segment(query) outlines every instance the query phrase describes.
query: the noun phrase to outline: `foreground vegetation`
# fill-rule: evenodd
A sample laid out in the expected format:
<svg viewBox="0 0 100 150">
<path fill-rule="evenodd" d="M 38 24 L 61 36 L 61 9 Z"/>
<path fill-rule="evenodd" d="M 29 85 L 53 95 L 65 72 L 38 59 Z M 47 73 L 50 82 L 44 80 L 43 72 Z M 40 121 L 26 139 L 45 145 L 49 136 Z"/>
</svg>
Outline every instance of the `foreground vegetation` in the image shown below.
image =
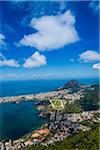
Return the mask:
<svg viewBox="0 0 100 150">
<path fill-rule="evenodd" d="M 89 131 L 85 132 L 81 131 L 79 134 L 76 134 L 70 137 L 68 137 L 64 140 L 60 142 L 55 143 L 54 145 L 50 145 L 47 147 L 45 147 L 41 145 L 32 146 L 28 148 L 24 149 L 25 150 L 45 150 L 43 149 L 48 150 L 76 150 L 74 149 L 81 150 L 99 150 L 99 129 L 97 126 L 97 128 L 89 130 Z"/>
</svg>

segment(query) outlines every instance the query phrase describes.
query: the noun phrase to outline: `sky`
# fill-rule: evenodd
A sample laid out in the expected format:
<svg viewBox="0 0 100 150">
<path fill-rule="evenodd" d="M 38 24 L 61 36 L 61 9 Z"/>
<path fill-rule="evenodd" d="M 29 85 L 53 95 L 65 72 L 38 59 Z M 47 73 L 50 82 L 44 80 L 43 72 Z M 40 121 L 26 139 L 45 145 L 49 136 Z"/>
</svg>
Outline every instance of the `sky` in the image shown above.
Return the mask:
<svg viewBox="0 0 100 150">
<path fill-rule="evenodd" d="M 99 41 L 99 1 L 58 1 L 23 1 L 13 1 L 0 1 L 0 54 L 0 80 L 38 79 L 54 79 L 77 78 L 98 78 L 100 66 Z"/>
</svg>

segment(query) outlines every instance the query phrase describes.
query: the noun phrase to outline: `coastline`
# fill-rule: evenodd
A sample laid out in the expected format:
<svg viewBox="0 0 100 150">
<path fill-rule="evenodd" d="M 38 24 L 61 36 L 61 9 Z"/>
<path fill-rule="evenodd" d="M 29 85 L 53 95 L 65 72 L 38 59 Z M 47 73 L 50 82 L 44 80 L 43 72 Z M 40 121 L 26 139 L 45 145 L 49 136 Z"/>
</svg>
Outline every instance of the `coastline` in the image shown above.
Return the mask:
<svg viewBox="0 0 100 150">
<path fill-rule="evenodd" d="M 25 147 L 33 145 L 37 143 L 39 143 L 42 145 L 47 147 L 48 145 L 53 144 L 56 142 L 60 142 L 69 136 L 70 136 L 76 133 L 76 134 L 80 132 L 81 131 L 87 131 L 93 128 L 91 126 L 95 126 L 95 123 L 97 127 L 97 125 L 100 120 L 98 117 L 98 115 L 100 112 L 99 110 L 91 111 L 84 111 L 76 113 L 77 112 L 67 113 L 66 113 L 65 109 L 60 111 L 54 111 L 57 109 L 52 108 L 50 102 L 53 100 L 60 100 L 64 102 L 64 105 L 70 104 L 74 104 L 82 98 L 84 98 L 86 91 L 90 91 L 93 92 L 95 88 L 93 86 L 89 85 L 84 85 L 78 84 L 79 86 L 77 90 L 77 86 L 75 84 L 76 81 L 72 82 L 71 80 L 71 88 L 67 88 L 66 87 L 69 87 L 70 84 L 65 85 L 65 88 L 59 89 L 54 91 L 36 94 L 32 94 L 16 96 L 6 97 L 0 98 L 0 103 L 14 103 L 18 104 L 21 102 L 36 101 L 36 109 L 40 112 L 40 116 L 43 117 L 47 117 L 48 115 L 48 120 L 47 125 L 43 124 L 43 126 L 36 129 L 15 140 L 12 140 L 12 145 L 11 144 L 11 138 L 10 140 L 6 142 L 1 141 L 1 145 L 11 145 L 12 147 L 14 147 L 18 146 L 18 149 L 21 149 L 21 147 Z M 91 120 L 91 124 L 90 128 L 88 125 L 84 125 L 84 123 L 89 122 L 89 120 Z M 40 133 L 43 132 L 41 133 L 45 135 L 38 134 Z M 73 89 L 75 90 L 73 93 Z M 83 124 L 80 123 L 84 122 L 83 123 Z M 47 106 L 49 107 L 44 107 Z M 96 115 L 96 119 L 95 117 Z"/>
<path fill-rule="evenodd" d="M 37 100 L 41 101 L 42 100 L 49 100 L 53 98 L 58 98 L 63 99 L 61 98 L 68 99 L 69 96 L 69 99 L 72 94 L 69 94 L 70 90 L 64 89 L 60 89 L 62 90 L 59 90 L 48 92 L 36 94 L 30 94 L 24 95 L 14 96 L 0 97 L 0 103 L 19 103 L 23 101 L 28 101 Z M 79 93 L 75 93 L 74 98 L 75 96 L 77 100 L 77 97 L 79 99 L 82 95 L 83 91 L 82 89 Z"/>
<path fill-rule="evenodd" d="M 62 99 L 63 98 L 59 97 L 59 94 L 63 95 L 62 96 L 66 94 L 66 90 L 67 92 L 67 93 L 71 91 L 69 89 L 65 89 L 65 90 L 62 88 L 66 82 L 64 82 L 68 80 L 67 79 L 65 80 L 66 79 L 62 80 L 59 83 L 58 81 L 60 80 L 55 81 L 53 85 L 54 86 L 51 86 L 49 90 L 45 91 L 47 90 L 45 88 L 38 91 L 37 91 L 32 92 L 32 89 L 30 94 L 20 94 L 16 93 L 16 95 L 14 94 L 15 95 L 11 94 L 13 95 L 10 94 L 10 96 L 8 91 L 8 96 L 4 96 L 4 93 L 3 96 L 0 97 L 0 103 L 8 103 L 12 102 L 15 103 L 19 103 L 23 101 L 37 100 L 41 101 L 39 100 L 49 100 L 53 98 L 53 97 L 57 98 L 55 97 L 59 98 L 58 97 Z M 83 90 L 84 92 L 84 89 L 94 84 L 99 84 L 99 83 L 96 78 L 92 81 L 93 80 L 83 79 L 88 81 L 86 82 L 80 82 L 84 85 L 82 90 L 81 91 Z M 12 86 L 9 90 L 8 87 L 4 89 L 9 91 L 12 91 Z M 40 83 L 36 85 L 36 90 L 37 88 L 43 81 L 39 80 L 41 81 Z M 33 83 L 32 83 L 34 86 L 33 87 L 35 86 L 36 82 L 35 85 L 33 80 L 32 79 Z M 23 86 L 23 83 L 21 80 L 22 84 Z M 81 78 L 79 81 L 82 80 Z M 14 83 L 11 85 L 13 86 Z M 18 83 L 19 85 L 19 80 Z M 12 81 L 14 82 L 16 81 Z M 5 87 L 5 85 L 3 86 Z M 28 80 L 27 81 L 28 83 Z M 58 86 L 55 86 L 56 85 Z"/>
</svg>

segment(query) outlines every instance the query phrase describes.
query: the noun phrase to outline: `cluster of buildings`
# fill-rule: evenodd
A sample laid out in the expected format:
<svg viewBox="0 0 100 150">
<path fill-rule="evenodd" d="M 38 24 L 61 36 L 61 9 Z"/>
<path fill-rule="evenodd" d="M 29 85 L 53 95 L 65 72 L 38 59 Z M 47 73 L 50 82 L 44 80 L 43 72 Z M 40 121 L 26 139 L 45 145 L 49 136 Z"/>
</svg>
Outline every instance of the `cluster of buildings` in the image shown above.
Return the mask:
<svg viewBox="0 0 100 150">
<path fill-rule="evenodd" d="M 79 123 L 84 120 L 88 120 L 92 119 L 95 122 L 100 122 L 100 121 L 99 117 L 95 118 L 94 115 L 100 113 L 99 111 L 86 111 L 88 112 L 84 112 L 75 114 L 65 114 L 62 112 L 50 112 L 50 115 L 47 126 L 34 131 L 27 135 L 26 138 L 24 137 L 21 138 L 16 140 L 10 140 L 6 142 L 2 141 L 0 143 L 0 150 L 21 150 L 21 148 L 25 148 L 30 146 L 34 144 L 39 144 L 39 143 L 45 146 L 48 146 L 49 144 L 53 144 L 54 142 L 61 141 L 65 138 L 74 134 L 77 133 L 82 130 L 82 131 L 86 131 L 90 129 L 89 127 L 83 125 Z"/>
<path fill-rule="evenodd" d="M 83 93 L 84 92 L 80 91 L 73 93 L 71 93 L 69 94 L 70 91 L 67 89 L 63 89 L 61 90 L 55 91 L 44 93 L 37 94 L 33 96 L 35 98 L 33 99 L 39 100 L 43 100 L 58 99 L 62 99 L 68 101 L 70 101 L 70 103 L 80 99 L 82 96 L 83 98 Z"/>
<path fill-rule="evenodd" d="M 10 96 L 4 97 L 0 97 L 0 103 L 20 103 L 21 101 L 28 100 L 32 100 L 33 98 L 33 94 L 29 94 L 31 95 L 24 95 L 16 96 L 12 96 L 8 97 Z"/>
<path fill-rule="evenodd" d="M 53 113 L 52 111 L 50 118 L 48 126 L 51 131 L 53 131 L 53 136 L 52 136 L 47 140 L 43 143 L 42 141 L 42 145 L 47 146 L 49 144 L 53 144 L 55 142 L 59 141 L 59 142 L 63 140 L 65 138 L 76 133 L 77 133 L 82 130 L 82 131 L 86 131 L 90 129 L 90 127 L 84 126 L 81 124 L 80 123 L 81 121 L 93 119 L 91 120 L 95 122 L 100 122 L 100 118 L 99 117 L 95 118 L 94 116 L 95 114 L 99 114 L 100 112 L 100 111 L 86 111 L 88 112 L 84 112 L 76 114 L 65 114 L 61 113 L 57 112 L 59 113 Z"/>
<path fill-rule="evenodd" d="M 98 110 L 96 111 L 87 111 L 80 113 L 67 114 L 67 118 L 70 120 L 73 120 L 75 122 L 80 122 L 86 120 L 90 120 L 91 119 L 95 122 L 100 122 L 100 118 L 99 117 L 95 118 L 94 115 L 98 113 L 99 115 L 100 111 Z"/>
<path fill-rule="evenodd" d="M 18 150 L 22 148 L 23 146 L 23 142 L 19 139 L 17 140 L 12 140 L 14 141 L 10 140 L 5 142 L 6 141 L 1 141 L 0 144 L 0 150 Z"/>
<path fill-rule="evenodd" d="M 63 140 L 65 138 L 72 135 L 73 134 L 77 133 L 81 130 L 85 131 L 88 130 L 89 130 L 89 128 L 80 124 L 79 123 L 72 120 L 69 120 L 66 114 L 60 113 L 51 113 L 50 119 L 48 125 L 49 130 L 53 132 L 53 136 L 52 136 L 44 142 L 40 143 L 45 146 L 46 146 L 50 144 L 53 144 L 55 142 L 59 141 L 59 142 Z"/>
<path fill-rule="evenodd" d="M 23 95 L 17 96 L 5 97 L 1 97 L 0 99 L 0 103 L 7 103 L 9 102 L 18 103 L 22 101 L 38 100 L 40 101 L 43 100 L 48 100 L 56 98 L 57 99 L 62 99 L 67 101 L 65 102 L 69 101 L 71 103 L 75 101 L 80 99 L 83 95 L 83 92 L 81 91 L 79 91 L 75 93 L 69 94 L 70 91 L 66 89 L 62 89 L 62 90 L 55 91 L 44 93 L 35 94 Z"/>
<path fill-rule="evenodd" d="M 50 131 L 49 130 L 45 128 L 46 129 L 41 129 L 34 131 L 29 135 L 27 135 L 27 139 L 22 138 L 15 140 L 10 140 L 6 142 L 5 141 L 1 141 L 0 144 L 0 150 L 21 150 L 23 148 L 30 146 L 34 144 L 37 144 L 41 142 L 45 139 L 46 135 L 47 137 Z"/>
</svg>

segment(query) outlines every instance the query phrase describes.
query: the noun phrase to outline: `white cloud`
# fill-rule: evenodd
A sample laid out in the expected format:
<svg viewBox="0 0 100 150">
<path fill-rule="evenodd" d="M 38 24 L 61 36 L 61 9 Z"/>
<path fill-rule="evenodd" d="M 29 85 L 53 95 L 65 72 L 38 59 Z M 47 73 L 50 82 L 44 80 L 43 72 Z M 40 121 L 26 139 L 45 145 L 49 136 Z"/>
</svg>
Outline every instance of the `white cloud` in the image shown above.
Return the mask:
<svg viewBox="0 0 100 150">
<path fill-rule="evenodd" d="M 79 55 L 81 61 L 82 59 L 85 63 L 86 62 L 99 61 L 100 59 L 100 54 L 95 51 L 91 50 L 88 50 L 84 52 Z"/>
<path fill-rule="evenodd" d="M 4 55 L 0 52 L 0 66 L 4 66 L 15 67 L 19 67 L 20 66 L 16 60 L 12 59 L 6 59 Z"/>
<path fill-rule="evenodd" d="M 100 63 L 95 64 L 93 65 L 93 69 L 100 70 Z"/>
<path fill-rule="evenodd" d="M 7 45 L 6 44 L 4 40 L 5 40 L 5 36 L 1 33 L 0 34 L 0 47 L 3 46 Z"/>
<path fill-rule="evenodd" d="M 6 60 L 0 60 L 0 66 L 4 66 L 15 67 L 19 67 L 20 66 L 17 61 L 13 59 L 8 59 L 10 60 L 4 59 Z"/>
<path fill-rule="evenodd" d="M 46 57 L 44 55 L 40 55 L 39 52 L 35 52 L 32 56 L 26 59 L 24 64 L 23 65 L 24 68 L 30 68 L 39 67 L 43 65 L 46 65 Z M 2 53 L 0 53 L 0 67 L 4 66 L 15 67 L 20 67 L 21 66 L 16 60 L 12 59 L 6 59 Z"/>
<path fill-rule="evenodd" d="M 64 14 L 56 16 L 43 16 L 40 18 L 33 18 L 31 21 L 30 25 L 31 27 L 36 29 L 37 31 L 37 32 L 32 34 L 26 35 L 20 40 L 19 44 L 22 45 L 26 46 L 35 47 L 39 50 L 45 51 L 46 50 L 51 50 L 60 48 L 68 44 L 70 44 L 78 41 L 79 39 L 78 33 L 77 32 L 75 28 L 75 22 L 76 22 L 75 18 L 72 14 L 70 10 L 69 10 L 64 13 Z"/>
<path fill-rule="evenodd" d="M 23 67 L 28 68 L 41 67 L 39 66 L 46 65 L 46 57 L 44 55 L 40 55 L 39 52 L 35 52 L 32 56 L 27 59 L 26 60 L 24 64 L 23 63 Z"/>
</svg>

